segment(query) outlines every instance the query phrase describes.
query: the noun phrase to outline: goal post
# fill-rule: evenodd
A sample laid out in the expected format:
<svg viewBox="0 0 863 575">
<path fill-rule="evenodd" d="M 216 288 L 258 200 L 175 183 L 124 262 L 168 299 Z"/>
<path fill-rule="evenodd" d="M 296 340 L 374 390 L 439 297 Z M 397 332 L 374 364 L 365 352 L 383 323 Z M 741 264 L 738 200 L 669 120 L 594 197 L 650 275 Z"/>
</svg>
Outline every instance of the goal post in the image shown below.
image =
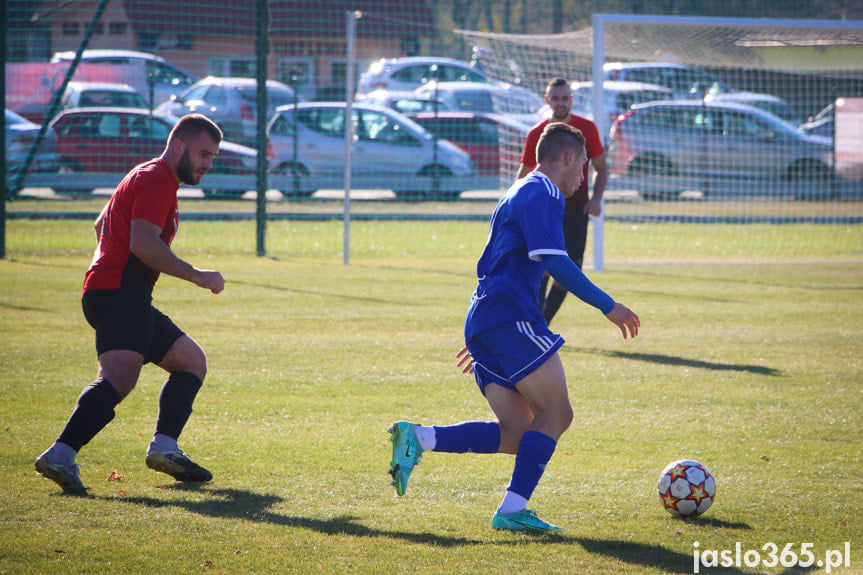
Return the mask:
<svg viewBox="0 0 863 575">
<path fill-rule="evenodd" d="M 540 94 L 551 77 L 563 76 L 578 86 L 572 112 L 592 118 L 605 140 L 607 159 L 611 169 L 602 216 L 592 220 L 591 245 L 585 263 L 597 270 L 614 263 L 660 263 L 639 254 L 641 244 L 659 244 L 669 263 L 698 263 L 831 261 L 836 241 L 861 245 L 863 182 L 858 169 L 839 170 L 833 132 L 823 135 L 804 130 L 805 121 L 833 103 L 863 97 L 863 22 L 595 14 L 590 29 L 551 35 L 515 35 L 457 31 L 469 44 L 485 47 L 490 68 L 519 70 L 520 84 Z M 656 94 L 646 96 L 655 87 L 666 91 L 659 107 Z M 862 141 L 856 133 L 845 133 L 844 141 Z M 592 82 L 594 88 L 585 99 L 580 90 Z"/>
</svg>

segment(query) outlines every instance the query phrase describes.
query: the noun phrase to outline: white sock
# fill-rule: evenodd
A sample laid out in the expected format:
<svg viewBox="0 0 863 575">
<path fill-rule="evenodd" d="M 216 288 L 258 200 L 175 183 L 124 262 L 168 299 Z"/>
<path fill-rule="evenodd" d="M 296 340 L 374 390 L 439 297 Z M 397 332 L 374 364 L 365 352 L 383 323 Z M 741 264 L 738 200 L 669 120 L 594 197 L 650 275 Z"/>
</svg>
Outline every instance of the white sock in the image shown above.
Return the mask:
<svg viewBox="0 0 863 575">
<path fill-rule="evenodd" d="M 504 514 L 511 514 L 526 509 L 528 500 L 522 496 L 507 490 L 505 496 L 499 507 L 499 511 Z"/>
<path fill-rule="evenodd" d="M 421 448 L 425 451 L 435 450 L 436 442 L 436 434 L 433 427 L 421 426 L 418 425 L 414 428 L 414 432 L 420 444 Z"/>
<path fill-rule="evenodd" d="M 64 443 L 59 442 L 55 442 L 45 453 L 49 461 L 63 465 L 74 464 L 77 453 L 72 447 Z"/>
<path fill-rule="evenodd" d="M 148 448 L 147 453 L 148 455 L 154 453 L 165 453 L 179 450 L 177 440 L 166 435 L 162 434 L 155 434 L 153 439 Z"/>
</svg>

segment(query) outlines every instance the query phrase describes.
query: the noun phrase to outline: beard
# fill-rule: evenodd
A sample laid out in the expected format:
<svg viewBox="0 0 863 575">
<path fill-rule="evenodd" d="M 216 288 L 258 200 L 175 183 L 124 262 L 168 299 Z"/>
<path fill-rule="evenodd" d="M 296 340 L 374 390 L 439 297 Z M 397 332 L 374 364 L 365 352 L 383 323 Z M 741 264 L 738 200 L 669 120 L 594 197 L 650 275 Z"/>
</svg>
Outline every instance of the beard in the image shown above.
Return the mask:
<svg viewBox="0 0 863 575">
<path fill-rule="evenodd" d="M 195 185 L 199 183 L 203 174 L 199 175 L 196 173 L 195 168 L 191 161 L 188 149 L 184 151 L 176 169 L 177 175 L 183 183 L 190 185 Z"/>
</svg>

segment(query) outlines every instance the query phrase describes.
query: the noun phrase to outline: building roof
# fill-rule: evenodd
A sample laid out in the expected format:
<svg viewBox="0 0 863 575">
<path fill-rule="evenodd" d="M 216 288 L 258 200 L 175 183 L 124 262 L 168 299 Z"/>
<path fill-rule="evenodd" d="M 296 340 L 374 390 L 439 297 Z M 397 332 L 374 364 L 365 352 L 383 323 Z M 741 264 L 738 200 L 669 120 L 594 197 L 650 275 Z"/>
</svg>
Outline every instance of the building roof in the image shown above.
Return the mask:
<svg viewBox="0 0 863 575">
<path fill-rule="evenodd" d="M 363 13 L 356 28 L 357 36 L 376 36 L 431 35 L 435 33 L 434 11 L 426 0 L 314 0 L 269 0 L 270 33 L 280 35 L 308 34 L 344 37 L 346 32 L 346 15 L 349 10 Z M 132 28 L 137 32 L 155 32 L 181 34 L 252 35 L 256 28 L 255 2 L 251 0 L 219 0 L 217 9 L 204 11 L 195 3 L 182 4 L 174 0 L 123 0 Z"/>
</svg>

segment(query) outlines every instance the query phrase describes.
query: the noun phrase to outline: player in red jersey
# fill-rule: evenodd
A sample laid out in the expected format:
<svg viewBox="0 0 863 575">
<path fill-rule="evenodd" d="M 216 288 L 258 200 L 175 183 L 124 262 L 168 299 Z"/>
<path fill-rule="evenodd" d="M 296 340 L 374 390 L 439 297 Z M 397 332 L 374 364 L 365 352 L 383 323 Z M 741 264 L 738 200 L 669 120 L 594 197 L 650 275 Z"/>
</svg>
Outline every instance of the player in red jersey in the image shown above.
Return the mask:
<svg viewBox="0 0 863 575">
<path fill-rule="evenodd" d="M 62 487 L 66 493 L 86 495 L 75 460 L 77 453 L 114 418 L 114 408 L 135 388 L 142 366 L 146 363 L 156 364 L 170 374 L 160 393 L 156 432 L 147 452 L 146 463 L 148 467 L 168 474 L 180 481 L 209 481 L 212 477 L 210 472 L 194 463 L 177 445 L 177 440 L 191 414 L 193 402 L 207 372 L 206 356 L 198 344 L 152 304 L 152 291 L 161 272 L 177 277 L 218 294 L 224 289 L 224 279 L 219 271 L 199 269 L 179 258 L 170 248 L 178 226 L 177 192 L 181 182 L 195 186 L 211 168 L 223 135 L 217 125 L 201 114 L 190 114 L 180 119 L 170 133 L 165 150 L 160 157 L 136 166 L 124 177 L 94 224 L 98 243 L 93 260 L 85 276 L 82 297 L 83 314 L 94 329 L 99 366 L 97 379 L 82 392 L 71 415 L 56 442 L 35 461 L 36 470 Z"/>
<path fill-rule="evenodd" d="M 591 197 L 588 192 L 589 174 L 587 163 L 584 167 L 584 176 L 579 188 L 567 199 L 563 225 L 567 250 L 571 259 L 581 268 L 583 264 L 589 218 L 590 215 L 600 216 L 602 208 L 602 199 L 609 173 L 607 167 L 604 147 L 596 126 L 592 121 L 571 113 L 573 99 L 570 86 L 564 78 L 556 77 L 546 86 L 545 99 L 551 110 L 552 116 L 541 121 L 532 128 L 527 135 L 516 179 L 520 179 L 528 175 L 536 166 L 536 145 L 546 125 L 553 122 L 565 122 L 581 131 L 585 138 L 585 145 L 589 161 L 596 173 Z M 547 322 L 551 321 L 565 298 L 567 290 L 556 281 L 552 282 L 551 289 L 547 289 L 548 274 L 546 275 L 540 287 L 539 297 L 542 310 Z"/>
</svg>

